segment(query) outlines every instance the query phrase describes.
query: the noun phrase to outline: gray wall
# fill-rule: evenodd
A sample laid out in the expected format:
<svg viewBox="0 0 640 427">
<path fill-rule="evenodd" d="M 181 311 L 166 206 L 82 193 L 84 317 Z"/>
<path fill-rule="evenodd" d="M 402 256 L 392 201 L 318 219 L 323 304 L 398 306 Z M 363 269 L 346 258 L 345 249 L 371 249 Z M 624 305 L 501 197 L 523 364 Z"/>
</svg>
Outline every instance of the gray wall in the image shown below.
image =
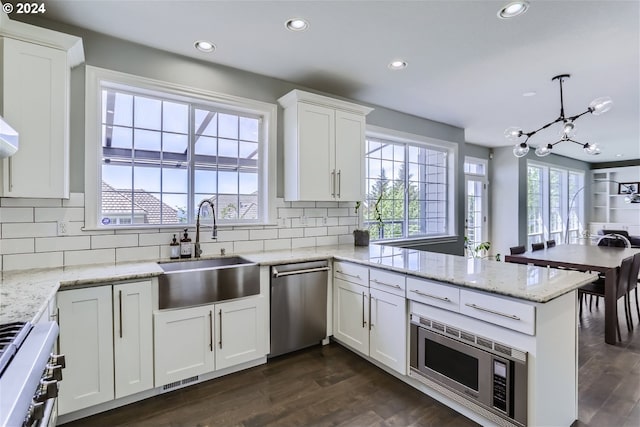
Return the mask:
<svg viewBox="0 0 640 427">
<path fill-rule="evenodd" d="M 84 45 L 86 64 L 117 71 L 271 103 L 276 103 L 278 98 L 295 88 L 322 93 L 319 88 L 302 88 L 292 83 L 162 51 L 83 29 L 54 22 L 38 17 L 25 17 L 30 23 L 82 37 Z M 459 144 L 455 192 L 458 209 L 456 220 L 459 237 L 454 243 L 423 245 L 422 249 L 457 254 L 463 254 L 464 206 L 464 185 L 463 164 L 465 155 L 488 158 L 488 149 L 465 144 L 463 129 L 373 105 L 368 105 L 376 109 L 367 117 L 367 123 L 378 126 L 449 141 Z M 84 192 L 84 129 L 85 67 L 81 66 L 73 70 L 71 76 L 71 156 L 70 187 L 72 192 Z M 282 198 L 283 192 L 282 119 L 283 114 L 280 108 L 278 122 L 277 157 L 278 161 L 277 194 Z M 339 98 L 340 94 L 327 94 Z M 352 100 L 366 105 L 357 99 Z"/>
</svg>

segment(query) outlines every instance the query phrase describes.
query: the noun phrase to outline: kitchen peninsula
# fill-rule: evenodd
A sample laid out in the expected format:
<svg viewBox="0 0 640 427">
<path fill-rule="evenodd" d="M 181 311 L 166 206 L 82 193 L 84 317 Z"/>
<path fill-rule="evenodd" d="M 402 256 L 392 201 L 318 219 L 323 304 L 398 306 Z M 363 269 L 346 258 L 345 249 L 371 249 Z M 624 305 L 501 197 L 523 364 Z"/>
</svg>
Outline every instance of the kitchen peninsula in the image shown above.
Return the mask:
<svg viewBox="0 0 640 427">
<path fill-rule="evenodd" d="M 528 373 L 526 423 L 511 422 L 507 425 L 531 425 L 570 424 L 577 416 L 577 364 L 576 289 L 594 279 L 595 275 L 545 268 L 512 264 L 377 245 L 358 247 L 344 245 L 247 254 L 241 255 L 261 266 L 261 296 L 268 301 L 269 269 L 272 265 L 322 259 L 334 260 L 329 282 L 329 302 L 333 304 L 333 316 L 329 316 L 328 335 L 386 371 L 469 417 L 484 424 L 504 423 L 504 418 L 495 418 L 492 413 L 470 408 L 446 390 L 433 387 L 410 367 L 410 314 L 432 319 L 447 325 L 448 330 L 454 328 L 477 335 L 478 340 L 489 339 L 509 346 L 526 355 Z M 0 322 L 35 321 L 44 314 L 55 314 L 55 293 L 127 282 L 145 280 L 154 288 L 162 271 L 156 263 L 146 262 L 28 271 L 4 272 L 0 284 Z M 372 351 L 364 351 L 346 340 L 348 328 L 342 329 L 339 304 L 347 302 L 349 285 L 365 292 L 358 300 L 380 294 L 390 283 L 395 288 L 386 293 L 402 298 L 402 327 L 395 333 L 406 338 L 398 368 L 391 368 Z M 62 415 L 62 421 L 74 419 L 161 393 L 166 384 L 155 381 L 151 389 L 122 398 L 112 397 L 110 401 Z M 518 320 L 505 319 L 473 309 L 476 301 L 498 305 L 501 311 L 518 310 Z M 362 304 L 362 316 L 371 315 L 372 309 Z M 267 354 L 254 360 L 254 364 L 265 363 Z M 266 338 L 268 342 L 268 317 L 264 318 Z M 201 381 L 216 377 L 201 375 Z M 60 392 L 65 393 L 63 380 Z M 157 300 L 152 305 L 157 312 Z M 551 396 L 549 389 L 558 391 Z M 61 337 L 66 333 L 62 326 Z"/>
</svg>

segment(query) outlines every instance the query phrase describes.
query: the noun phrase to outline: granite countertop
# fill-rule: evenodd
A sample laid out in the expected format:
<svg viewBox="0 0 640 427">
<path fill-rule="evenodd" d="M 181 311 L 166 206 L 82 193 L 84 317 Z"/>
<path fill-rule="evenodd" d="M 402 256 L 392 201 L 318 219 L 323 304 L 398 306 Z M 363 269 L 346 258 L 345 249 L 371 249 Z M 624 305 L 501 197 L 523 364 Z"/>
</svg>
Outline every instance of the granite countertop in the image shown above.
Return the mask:
<svg viewBox="0 0 640 427">
<path fill-rule="evenodd" d="M 356 247 L 352 245 L 340 245 L 267 252 L 240 254 L 241 256 L 261 265 L 273 265 L 324 259 L 334 259 L 347 261 L 449 283 L 455 285 L 540 303 L 549 301 L 594 280 L 597 276 L 592 274 L 506 263 L 373 244 L 367 247 Z M 134 263 L 111 264 L 36 270 L 3 272 L 0 282 L 0 324 L 16 321 L 34 321 L 45 311 L 49 300 L 60 289 L 92 286 L 118 281 L 148 278 L 160 275 L 163 270 L 154 262 L 132 262 Z"/>
</svg>

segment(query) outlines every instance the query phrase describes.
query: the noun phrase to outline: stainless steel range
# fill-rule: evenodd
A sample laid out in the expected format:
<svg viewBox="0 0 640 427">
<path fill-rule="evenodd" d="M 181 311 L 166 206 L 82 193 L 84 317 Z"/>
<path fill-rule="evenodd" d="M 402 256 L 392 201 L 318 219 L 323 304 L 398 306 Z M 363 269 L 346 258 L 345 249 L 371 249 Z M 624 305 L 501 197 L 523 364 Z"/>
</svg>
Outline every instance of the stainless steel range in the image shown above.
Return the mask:
<svg viewBox="0 0 640 427">
<path fill-rule="evenodd" d="M 33 325 L 28 322 L 15 322 L 0 326 L 0 427 L 41 426 L 55 425 L 56 417 L 55 407 L 58 388 L 58 383 L 62 378 L 61 370 L 65 367 L 64 356 L 51 354 L 59 331 L 56 322 L 43 322 Z"/>
</svg>

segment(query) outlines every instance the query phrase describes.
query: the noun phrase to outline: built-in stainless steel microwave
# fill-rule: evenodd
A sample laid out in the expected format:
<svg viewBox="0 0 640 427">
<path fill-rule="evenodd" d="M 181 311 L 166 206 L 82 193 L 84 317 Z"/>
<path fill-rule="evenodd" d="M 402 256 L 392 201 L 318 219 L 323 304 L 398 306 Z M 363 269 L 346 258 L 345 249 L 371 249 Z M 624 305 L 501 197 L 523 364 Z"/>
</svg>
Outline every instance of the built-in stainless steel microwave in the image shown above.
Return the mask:
<svg viewBox="0 0 640 427">
<path fill-rule="evenodd" d="M 497 342 L 434 320 L 411 314 L 410 375 L 419 379 L 423 378 L 428 385 L 436 384 L 445 391 L 451 391 L 465 399 L 454 399 L 473 410 L 491 418 L 496 415 L 501 419 L 519 426 L 525 426 L 527 421 L 527 354 Z M 477 411 L 476 406 L 485 410 Z"/>
</svg>

